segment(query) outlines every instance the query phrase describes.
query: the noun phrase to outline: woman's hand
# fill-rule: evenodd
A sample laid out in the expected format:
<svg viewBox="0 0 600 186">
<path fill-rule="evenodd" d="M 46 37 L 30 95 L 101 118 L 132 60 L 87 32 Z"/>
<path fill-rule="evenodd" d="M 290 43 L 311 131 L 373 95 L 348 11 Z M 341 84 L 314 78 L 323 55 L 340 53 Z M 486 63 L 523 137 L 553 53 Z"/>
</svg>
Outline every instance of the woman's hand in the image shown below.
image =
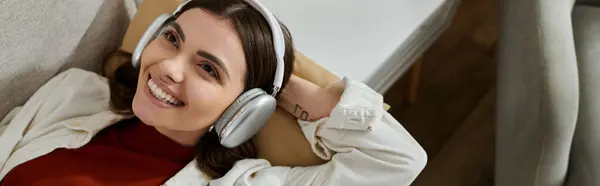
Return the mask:
<svg viewBox="0 0 600 186">
<path fill-rule="evenodd" d="M 296 118 L 307 121 L 314 121 L 324 117 L 328 117 L 339 101 L 340 97 L 343 92 L 343 88 L 333 86 L 333 87 L 322 88 L 311 82 L 298 77 L 294 75 L 292 75 L 285 89 L 283 89 L 278 100 L 278 105 L 283 108 Z"/>
</svg>

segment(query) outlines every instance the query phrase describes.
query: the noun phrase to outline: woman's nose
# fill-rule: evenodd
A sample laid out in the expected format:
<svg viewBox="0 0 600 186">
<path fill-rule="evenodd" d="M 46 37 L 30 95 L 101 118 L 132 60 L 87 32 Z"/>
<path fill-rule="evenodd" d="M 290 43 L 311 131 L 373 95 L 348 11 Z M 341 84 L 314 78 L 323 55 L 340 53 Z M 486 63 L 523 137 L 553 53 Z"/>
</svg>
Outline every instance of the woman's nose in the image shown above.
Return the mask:
<svg viewBox="0 0 600 186">
<path fill-rule="evenodd" d="M 163 82 L 168 83 L 180 83 L 184 81 L 185 75 L 185 69 L 186 60 L 181 57 L 177 57 L 175 58 L 174 58 L 163 61 L 159 64 L 159 68 L 161 77 L 160 77 Z"/>
</svg>

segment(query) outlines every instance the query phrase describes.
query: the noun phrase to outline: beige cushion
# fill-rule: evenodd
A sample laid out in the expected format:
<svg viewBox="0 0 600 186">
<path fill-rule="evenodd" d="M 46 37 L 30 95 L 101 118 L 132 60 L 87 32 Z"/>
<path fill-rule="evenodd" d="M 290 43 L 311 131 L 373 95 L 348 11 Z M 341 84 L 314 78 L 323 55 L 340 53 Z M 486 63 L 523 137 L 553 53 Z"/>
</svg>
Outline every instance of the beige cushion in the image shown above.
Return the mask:
<svg viewBox="0 0 600 186">
<path fill-rule="evenodd" d="M 93 71 L 99 70 L 104 56 L 109 52 L 116 50 L 120 44 L 121 39 L 129 22 L 122 0 L 96 0 L 92 1 L 70 0 L 55 0 L 49 1 L 27 0 L 0 0 L 0 119 L 9 111 L 16 106 L 21 105 L 43 84 L 58 72 L 70 67 L 77 67 Z"/>
<path fill-rule="evenodd" d="M 600 7 L 584 5 L 576 5 L 573 9 L 572 16 L 573 34 L 575 42 L 579 80 L 579 111 L 577 115 L 577 120 L 576 127 L 570 152 L 569 164 L 568 171 L 569 169 L 568 185 L 579 186 L 593 186 L 600 185 L 600 168 L 600 149 L 598 145 L 600 141 L 600 83 L 600 65 L 599 61 L 600 57 Z"/>
</svg>

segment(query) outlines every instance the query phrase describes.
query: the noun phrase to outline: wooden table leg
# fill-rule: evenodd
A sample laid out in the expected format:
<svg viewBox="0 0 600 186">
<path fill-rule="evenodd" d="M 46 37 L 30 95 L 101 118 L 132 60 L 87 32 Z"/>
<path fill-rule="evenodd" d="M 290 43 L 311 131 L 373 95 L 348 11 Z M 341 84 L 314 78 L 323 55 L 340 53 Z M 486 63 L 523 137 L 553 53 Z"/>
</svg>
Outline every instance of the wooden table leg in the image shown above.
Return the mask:
<svg viewBox="0 0 600 186">
<path fill-rule="evenodd" d="M 408 92 L 404 95 L 407 95 L 407 100 L 409 104 L 411 104 L 415 102 L 417 98 L 418 88 L 420 77 L 422 61 L 420 56 L 413 64 L 408 72 Z"/>
</svg>

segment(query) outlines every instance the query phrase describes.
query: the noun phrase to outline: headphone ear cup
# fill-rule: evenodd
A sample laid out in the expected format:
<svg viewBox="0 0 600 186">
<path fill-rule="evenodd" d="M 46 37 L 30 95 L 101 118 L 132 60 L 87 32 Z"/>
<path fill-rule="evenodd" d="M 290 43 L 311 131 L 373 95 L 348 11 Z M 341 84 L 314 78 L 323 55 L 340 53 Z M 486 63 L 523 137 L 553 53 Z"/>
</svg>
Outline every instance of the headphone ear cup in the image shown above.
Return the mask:
<svg viewBox="0 0 600 186">
<path fill-rule="evenodd" d="M 275 110 L 276 106 L 276 100 L 261 89 L 257 88 L 245 92 L 236 99 L 226 110 L 216 122 L 214 128 L 219 136 L 222 145 L 228 148 L 233 148 L 247 141 L 263 128 L 267 121 Z"/>
<path fill-rule="evenodd" d="M 161 14 L 154 20 L 146 30 L 140 39 L 134 50 L 132 54 L 132 64 L 135 68 L 139 68 L 139 66 L 141 62 L 141 56 L 143 51 L 148 44 L 153 40 L 154 40 L 161 30 L 167 21 L 169 21 L 172 16 L 169 14 Z"/>
<path fill-rule="evenodd" d="M 266 93 L 262 90 L 257 88 L 253 89 L 251 89 L 245 92 L 238 96 L 234 102 L 222 113 L 220 117 L 216 122 L 214 126 L 214 128 L 217 132 L 218 133 L 223 130 L 223 129 L 231 119 L 237 112 L 239 110 L 250 100 L 260 95 Z"/>
</svg>

